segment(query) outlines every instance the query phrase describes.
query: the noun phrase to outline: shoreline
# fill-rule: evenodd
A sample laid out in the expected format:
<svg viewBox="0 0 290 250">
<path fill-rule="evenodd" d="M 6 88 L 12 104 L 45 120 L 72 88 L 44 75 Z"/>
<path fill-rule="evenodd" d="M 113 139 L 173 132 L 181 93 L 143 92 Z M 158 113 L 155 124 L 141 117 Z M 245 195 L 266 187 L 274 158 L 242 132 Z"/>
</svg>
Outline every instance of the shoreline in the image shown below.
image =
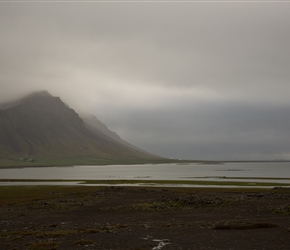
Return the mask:
<svg viewBox="0 0 290 250">
<path fill-rule="evenodd" d="M 35 186 L 39 185 L 43 186 L 47 185 L 52 186 L 52 185 L 59 186 L 65 185 L 66 186 L 109 186 L 116 187 L 120 186 L 133 187 L 173 187 L 196 188 L 262 188 L 290 188 L 290 183 L 274 182 L 276 180 L 289 181 L 289 178 L 257 178 L 250 182 L 248 181 L 240 181 L 244 179 L 238 176 L 237 178 L 232 178 L 232 180 L 238 179 L 239 181 L 231 181 L 230 177 L 228 181 L 222 181 L 223 179 L 219 181 L 204 181 L 194 180 L 156 180 L 152 179 L 148 180 L 138 179 L 126 180 L 122 179 L 110 180 L 76 179 L 0 179 L 0 186 Z M 269 182 L 262 182 L 267 180 Z"/>
<path fill-rule="evenodd" d="M 199 164 L 197 165 L 210 164 L 221 165 L 229 163 L 290 163 L 290 160 L 280 160 L 274 161 L 276 160 L 265 161 L 261 160 L 253 161 L 222 161 L 200 160 L 185 160 L 171 159 L 152 161 L 121 161 L 121 162 L 113 160 L 108 161 L 100 159 L 100 162 L 97 161 L 92 163 L 80 162 L 70 163 L 66 163 L 56 162 L 52 164 L 48 163 L 42 163 L 38 165 L 35 161 L 31 163 L 27 162 L 28 165 L 7 165 L 0 162 L 0 169 L 11 169 L 32 168 L 55 167 L 63 167 L 86 166 L 97 166 L 120 165 L 145 165 L 150 164 L 148 165 L 167 164 L 181 164 L 179 165 L 188 164 Z"/>
</svg>

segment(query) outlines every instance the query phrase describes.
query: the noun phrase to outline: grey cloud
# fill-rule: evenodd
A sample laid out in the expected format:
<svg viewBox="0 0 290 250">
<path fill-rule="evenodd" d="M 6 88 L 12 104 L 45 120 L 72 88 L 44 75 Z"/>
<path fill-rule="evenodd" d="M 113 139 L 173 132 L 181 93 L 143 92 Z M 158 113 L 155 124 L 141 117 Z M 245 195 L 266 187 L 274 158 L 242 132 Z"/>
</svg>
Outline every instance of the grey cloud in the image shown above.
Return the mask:
<svg viewBox="0 0 290 250">
<path fill-rule="evenodd" d="M 55 95 L 61 96 L 71 107 L 95 112 L 129 141 L 151 151 L 167 156 L 191 158 L 262 158 L 266 159 L 283 158 L 290 158 L 288 151 L 288 122 L 290 63 L 289 6 L 281 3 L 31 3 L 0 3 L 0 98 L 1 102 L 21 96 L 30 91 L 46 89 Z"/>
<path fill-rule="evenodd" d="M 288 159 L 290 147 L 289 143 L 290 137 L 289 129 L 290 123 L 290 106 L 256 106 L 251 104 L 235 103 L 216 103 L 194 102 L 186 106 L 183 105 L 152 111 L 125 110 L 116 112 L 112 117 L 107 117 L 106 114 L 100 114 L 116 131 L 129 141 L 141 147 L 168 157 L 172 156 L 177 157 L 190 158 L 240 160 L 249 159 L 253 160 L 262 159 Z"/>
</svg>

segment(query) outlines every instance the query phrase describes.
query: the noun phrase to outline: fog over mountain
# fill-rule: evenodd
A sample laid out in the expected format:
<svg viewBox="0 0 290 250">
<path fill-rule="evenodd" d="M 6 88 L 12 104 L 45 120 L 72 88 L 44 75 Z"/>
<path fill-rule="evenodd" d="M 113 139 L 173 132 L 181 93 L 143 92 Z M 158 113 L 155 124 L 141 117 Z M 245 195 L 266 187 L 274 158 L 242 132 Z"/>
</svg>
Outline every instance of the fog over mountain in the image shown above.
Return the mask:
<svg viewBox="0 0 290 250">
<path fill-rule="evenodd" d="M 274 160 L 279 159 L 290 160 L 290 110 L 290 70 L 290 35 L 289 31 L 290 15 L 290 4 L 282 1 L 247 1 L 187 2 L 145 1 L 115 2 L 14 1 L 0 2 L 0 103 L 14 100 L 34 91 L 47 90 L 54 96 L 59 96 L 76 111 L 92 113 L 125 140 L 147 151 L 167 157 L 193 159 L 224 160 Z"/>
<path fill-rule="evenodd" d="M 115 133 L 111 131 L 102 123 L 93 116 L 83 118 L 66 104 L 58 97 L 54 97 L 46 91 L 34 93 L 15 102 L 8 105 L 0 105 L 0 158 L 8 160 L 19 160 L 28 159 L 33 160 L 45 157 L 48 158 L 75 158 L 80 157 L 92 159 L 110 159 L 129 160 L 160 159 L 160 157 L 147 153 L 131 145 L 124 141 Z"/>
</svg>

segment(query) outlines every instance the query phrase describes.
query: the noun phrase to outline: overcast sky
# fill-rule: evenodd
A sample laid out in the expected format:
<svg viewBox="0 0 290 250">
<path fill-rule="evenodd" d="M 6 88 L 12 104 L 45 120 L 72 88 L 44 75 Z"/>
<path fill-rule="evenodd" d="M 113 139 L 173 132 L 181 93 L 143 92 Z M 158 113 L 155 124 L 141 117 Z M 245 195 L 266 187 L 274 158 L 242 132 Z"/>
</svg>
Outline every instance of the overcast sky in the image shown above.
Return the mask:
<svg viewBox="0 0 290 250">
<path fill-rule="evenodd" d="M 83 2 L 9 1 L 0 3 L 0 101 L 4 102 L 38 90 L 47 90 L 52 94 L 60 97 L 72 108 L 93 113 L 111 129 L 117 132 L 122 138 L 143 149 L 166 157 L 192 159 L 225 160 L 263 160 L 290 159 L 290 2 L 277 1 L 269 2 L 245 1 L 231 2 L 227 1 L 211 2 L 137 2 Z"/>
</svg>

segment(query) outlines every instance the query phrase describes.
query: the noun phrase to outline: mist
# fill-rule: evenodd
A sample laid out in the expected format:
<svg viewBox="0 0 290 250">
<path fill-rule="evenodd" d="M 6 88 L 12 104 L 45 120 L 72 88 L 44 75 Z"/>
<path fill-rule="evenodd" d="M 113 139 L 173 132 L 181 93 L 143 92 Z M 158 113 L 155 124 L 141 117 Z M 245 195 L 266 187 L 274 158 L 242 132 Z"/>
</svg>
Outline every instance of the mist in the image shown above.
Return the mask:
<svg viewBox="0 0 290 250">
<path fill-rule="evenodd" d="M 111 129 L 117 132 L 122 138 L 139 147 L 153 153 L 172 158 L 224 160 L 290 160 L 289 108 L 290 78 L 290 36 L 289 32 L 290 8 L 289 4 L 278 2 L 226 2 L 208 3 L 140 2 L 115 3 L 93 2 L 0 2 L 0 17 L 1 38 L 0 43 L 0 103 L 19 98 L 31 92 L 46 90 L 53 95 L 58 96 L 72 108 L 80 112 L 93 113 Z"/>
</svg>

